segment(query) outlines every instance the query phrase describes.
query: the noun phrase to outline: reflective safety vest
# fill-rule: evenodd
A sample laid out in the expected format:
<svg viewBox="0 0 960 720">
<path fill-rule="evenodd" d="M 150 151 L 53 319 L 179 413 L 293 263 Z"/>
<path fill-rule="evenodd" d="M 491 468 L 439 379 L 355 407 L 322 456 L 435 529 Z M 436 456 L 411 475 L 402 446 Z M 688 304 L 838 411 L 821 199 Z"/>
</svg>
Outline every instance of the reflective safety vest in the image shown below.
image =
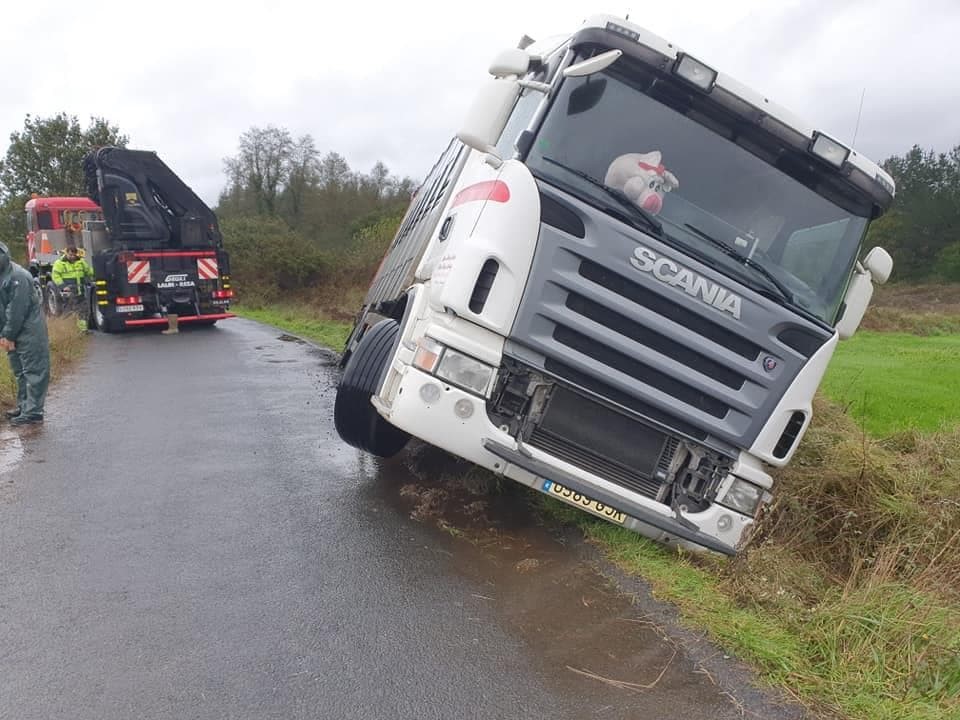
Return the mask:
<svg viewBox="0 0 960 720">
<path fill-rule="evenodd" d="M 73 262 L 68 261 L 64 256 L 55 261 L 52 267 L 52 278 L 54 283 L 59 286 L 67 282 L 74 284 L 78 284 L 82 282 L 86 279 L 93 279 L 94 275 L 93 269 L 90 266 L 82 257 Z"/>
</svg>

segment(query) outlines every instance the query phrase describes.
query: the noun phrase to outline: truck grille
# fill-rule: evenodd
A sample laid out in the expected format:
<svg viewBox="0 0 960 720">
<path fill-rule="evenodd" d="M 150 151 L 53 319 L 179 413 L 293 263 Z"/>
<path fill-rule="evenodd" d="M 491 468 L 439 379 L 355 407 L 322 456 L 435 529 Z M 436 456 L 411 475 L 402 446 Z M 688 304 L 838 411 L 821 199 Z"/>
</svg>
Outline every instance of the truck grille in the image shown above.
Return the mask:
<svg viewBox="0 0 960 720">
<path fill-rule="evenodd" d="M 760 347 L 739 335 L 706 320 L 702 316 L 674 303 L 643 287 L 627 280 L 621 276 L 589 260 L 580 262 L 579 273 L 582 277 L 607 289 L 636 304 L 646 308 L 662 316 L 670 318 L 700 335 L 752 361 L 757 359 L 761 351 Z"/>
<path fill-rule="evenodd" d="M 647 425 L 562 387 L 556 387 L 541 422 L 530 434 L 526 441 L 530 445 L 586 471 L 647 497 L 657 499 L 671 461 L 679 445 L 676 440 Z"/>
<path fill-rule="evenodd" d="M 540 182 L 543 215 L 534 260 L 504 354 L 514 360 L 527 363 L 582 394 L 672 435 L 686 436 L 721 452 L 751 446 L 809 356 L 831 337 L 831 331 L 805 319 L 785 305 L 768 300 L 736 278 L 737 268 L 707 261 L 695 247 L 688 255 L 682 248 L 611 220 L 609 216 L 545 182 Z M 657 256 L 660 270 L 645 271 L 632 262 L 641 247 Z M 725 311 L 712 304 L 722 291 L 739 299 L 735 311 Z"/>
</svg>

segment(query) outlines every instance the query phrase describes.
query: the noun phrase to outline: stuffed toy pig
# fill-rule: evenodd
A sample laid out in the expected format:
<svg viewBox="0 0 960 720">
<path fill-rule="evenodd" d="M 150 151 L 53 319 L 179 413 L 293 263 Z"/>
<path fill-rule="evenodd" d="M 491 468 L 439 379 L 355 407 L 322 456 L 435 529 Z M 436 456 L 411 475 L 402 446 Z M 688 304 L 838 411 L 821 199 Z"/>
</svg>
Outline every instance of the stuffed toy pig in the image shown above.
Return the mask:
<svg viewBox="0 0 960 720">
<path fill-rule="evenodd" d="M 679 187 L 679 180 L 661 164 L 661 154 L 658 150 L 646 153 L 630 153 L 619 156 L 609 166 L 604 181 L 605 185 L 621 190 L 639 207 L 655 214 L 661 210 L 663 202 L 663 194 Z"/>
</svg>

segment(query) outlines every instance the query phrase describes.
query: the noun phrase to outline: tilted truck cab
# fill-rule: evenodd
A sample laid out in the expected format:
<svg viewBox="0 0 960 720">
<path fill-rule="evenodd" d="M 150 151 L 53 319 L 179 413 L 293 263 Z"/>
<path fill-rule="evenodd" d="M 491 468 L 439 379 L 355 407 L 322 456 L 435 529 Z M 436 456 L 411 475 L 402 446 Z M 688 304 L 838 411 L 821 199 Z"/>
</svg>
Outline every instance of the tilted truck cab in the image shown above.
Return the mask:
<svg viewBox="0 0 960 720">
<path fill-rule="evenodd" d="M 774 486 L 768 469 L 789 463 L 812 417 L 812 399 L 838 341 L 856 331 L 876 282 L 886 281 L 892 263 L 881 248 L 858 260 L 867 226 L 893 202 L 893 180 L 875 164 L 749 89 L 639 26 L 611 16 L 594 16 L 577 33 L 501 53 L 465 124 L 420 187 L 371 285 L 344 353 L 345 366 L 335 406 L 336 427 L 345 441 L 380 456 L 398 452 L 410 434 L 588 512 L 666 543 L 733 554 Z"/>
</svg>

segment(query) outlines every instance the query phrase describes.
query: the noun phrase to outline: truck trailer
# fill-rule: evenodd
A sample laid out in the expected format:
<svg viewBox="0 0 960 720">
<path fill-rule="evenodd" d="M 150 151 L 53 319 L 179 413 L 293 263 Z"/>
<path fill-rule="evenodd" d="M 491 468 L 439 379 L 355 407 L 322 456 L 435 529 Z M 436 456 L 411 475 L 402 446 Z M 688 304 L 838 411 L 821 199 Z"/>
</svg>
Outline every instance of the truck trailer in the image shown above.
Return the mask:
<svg viewBox="0 0 960 720">
<path fill-rule="evenodd" d="M 624 19 L 598 14 L 571 35 L 521 44 L 496 56 L 471 111 L 416 194 L 369 288 L 346 346 L 335 405 L 335 425 L 345 442 L 378 456 L 399 453 L 411 435 L 613 523 L 668 544 L 734 555 L 774 488 L 770 470 L 789 463 L 812 418 L 812 400 L 838 342 L 856 332 L 877 282 L 887 281 L 893 261 L 883 249 L 860 252 L 867 227 L 893 203 L 894 181 L 884 170 L 851 148 L 675 45 Z"/>
<path fill-rule="evenodd" d="M 58 315 L 65 303 L 60 290 L 52 281 L 52 265 L 67 246 L 76 246 L 95 271 L 91 286 L 77 289 L 83 294 L 80 308 L 91 327 L 110 333 L 141 326 L 168 326 L 173 315 L 180 322 L 210 325 L 233 316 L 228 310 L 233 293 L 229 272 L 229 262 L 215 214 L 154 152 L 107 147 L 90 152 L 83 162 L 88 197 L 34 197 L 26 203 L 28 264 L 48 314 Z"/>
</svg>

